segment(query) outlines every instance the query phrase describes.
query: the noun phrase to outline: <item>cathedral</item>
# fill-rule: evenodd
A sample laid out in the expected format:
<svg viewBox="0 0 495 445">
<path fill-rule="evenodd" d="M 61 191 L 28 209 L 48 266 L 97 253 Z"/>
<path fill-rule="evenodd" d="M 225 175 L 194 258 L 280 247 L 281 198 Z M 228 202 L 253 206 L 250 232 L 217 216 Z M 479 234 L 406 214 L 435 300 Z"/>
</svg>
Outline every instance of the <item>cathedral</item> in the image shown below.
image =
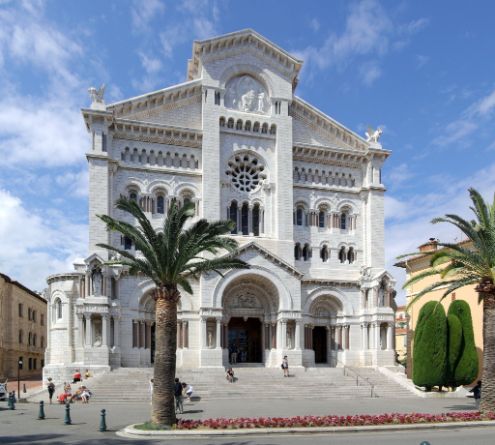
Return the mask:
<svg viewBox="0 0 495 445">
<path fill-rule="evenodd" d="M 390 153 L 379 144 L 380 130 L 359 136 L 296 95 L 298 77 L 303 62 L 254 31 L 244 30 L 193 43 L 185 82 L 112 104 L 105 104 L 104 89 L 90 88 L 91 105 L 81 111 L 88 131 L 89 205 L 89 252 L 84 262 L 74 264 L 74 271 L 48 276 L 48 338 L 44 372 L 59 381 L 66 380 L 76 368 L 90 369 L 94 373 L 105 372 L 118 367 L 153 367 L 155 341 L 153 283 L 143 276 L 130 276 L 122 266 L 108 265 L 109 253 L 96 245 L 107 242 L 139 255 L 129 239 L 107 231 L 104 224 L 96 215 L 106 214 L 122 220 L 129 217 L 113 207 L 120 195 L 137 201 L 156 229 L 162 226 L 171 200 L 195 203 L 196 218 L 232 220 L 236 225 L 231 235 L 241 244 L 237 256 L 251 265 L 250 269 L 227 271 L 223 277 L 210 272 L 192 283 L 193 295 L 182 292 L 178 315 L 177 367 L 182 368 L 226 367 L 234 351 L 239 365 L 278 367 L 286 354 L 291 367 L 394 366 L 394 280 L 384 268 L 384 189 L 380 170 Z"/>
</svg>

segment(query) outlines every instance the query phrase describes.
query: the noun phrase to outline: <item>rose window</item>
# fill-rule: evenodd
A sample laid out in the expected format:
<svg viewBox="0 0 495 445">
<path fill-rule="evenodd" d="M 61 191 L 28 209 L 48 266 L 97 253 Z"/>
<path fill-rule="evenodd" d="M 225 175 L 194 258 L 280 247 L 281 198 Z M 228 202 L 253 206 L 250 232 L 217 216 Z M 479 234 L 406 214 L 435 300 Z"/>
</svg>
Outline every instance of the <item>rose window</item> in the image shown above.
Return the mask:
<svg viewBox="0 0 495 445">
<path fill-rule="evenodd" d="M 259 159 L 254 156 L 247 154 L 234 156 L 228 163 L 229 167 L 226 172 L 227 176 L 231 176 L 232 184 L 241 191 L 249 192 L 255 190 L 266 176 L 263 172 L 264 168 Z"/>
</svg>

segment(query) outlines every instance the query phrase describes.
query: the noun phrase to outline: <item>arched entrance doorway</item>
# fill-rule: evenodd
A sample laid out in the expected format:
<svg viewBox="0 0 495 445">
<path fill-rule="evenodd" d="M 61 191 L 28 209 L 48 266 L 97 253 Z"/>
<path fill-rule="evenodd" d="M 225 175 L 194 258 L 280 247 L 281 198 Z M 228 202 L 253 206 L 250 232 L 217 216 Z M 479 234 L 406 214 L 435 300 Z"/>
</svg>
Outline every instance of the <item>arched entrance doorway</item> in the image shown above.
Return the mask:
<svg viewBox="0 0 495 445">
<path fill-rule="evenodd" d="M 232 363 L 265 363 L 271 350 L 276 348 L 276 326 L 279 301 L 277 289 L 267 278 L 252 274 L 247 274 L 235 280 L 226 287 L 222 297 L 223 315 L 223 322 L 226 327 L 226 342 L 224 346 L 228 351 L 228 360 Z"/>
</svg>

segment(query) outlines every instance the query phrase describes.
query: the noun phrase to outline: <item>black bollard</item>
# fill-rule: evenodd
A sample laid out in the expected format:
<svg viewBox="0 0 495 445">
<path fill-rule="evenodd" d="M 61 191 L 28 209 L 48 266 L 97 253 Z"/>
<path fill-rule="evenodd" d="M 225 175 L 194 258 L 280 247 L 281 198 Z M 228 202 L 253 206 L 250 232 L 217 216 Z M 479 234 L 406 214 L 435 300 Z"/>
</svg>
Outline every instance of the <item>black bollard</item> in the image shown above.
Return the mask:
<svg viewBox="0 0 495 445">
<path fill-rule="evenodd" d="M 14 397 L 12 392 L 10 392 L 8 396 L 8 409 L 13 410 L 15 409 L 14 401 Z"/>
<path fill-rule="evenodd" d="M 70 408 L 70 403 L 66 403 L 65 408 L 65 415 L 64 424 L 67 425 L 71 425 Z"/>
<path fill-rule="evenodd" d="M 107 410 L 103 409 L 101 411 L 100 425 L 99 430 L 100 432 L 104 432 L 107 430 L 106 421 L 106 411 Z"/>
<path fill-rule="evenodd" d="M 23 393 L 24 393 L 28 392 L 26 390 L 26 385 L 27 384 L 23 383 Z"/>
<path fill-rule="evenodd" d="M 44 406 L 44 402 L 42 401 L 40 401 L 39 404 L 39 410 L 38 419 L 40 420 L 44 420 L 45 418 Z"/>
</svg>

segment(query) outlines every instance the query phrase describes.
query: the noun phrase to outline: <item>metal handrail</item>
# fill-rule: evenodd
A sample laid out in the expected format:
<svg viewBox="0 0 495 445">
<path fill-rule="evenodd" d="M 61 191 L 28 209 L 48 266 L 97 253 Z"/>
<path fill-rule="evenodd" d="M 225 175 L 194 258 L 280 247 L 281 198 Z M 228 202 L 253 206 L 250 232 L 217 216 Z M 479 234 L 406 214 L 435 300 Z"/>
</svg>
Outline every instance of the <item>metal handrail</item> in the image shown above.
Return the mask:
<svg viewBox="0 0 495 445">
<path fill-rule="evenodd" d="M 368 385 L 370 386 L 370 396 L 371 398 L 378 397 L 375 392 L 375 385 L 369 381 L 369 379 L 360 375 L 358 372 L 351 368 L 347 366 L 339 360 L 336 361 L 341 364 L 343 368 L 343 375 L 346 376 L 351 376 L 351 373 L 353 373 L 352 377 L 356 377 L 356 386 L 359 386 L 359 381 L 364 382 Z"/>
</svg>

